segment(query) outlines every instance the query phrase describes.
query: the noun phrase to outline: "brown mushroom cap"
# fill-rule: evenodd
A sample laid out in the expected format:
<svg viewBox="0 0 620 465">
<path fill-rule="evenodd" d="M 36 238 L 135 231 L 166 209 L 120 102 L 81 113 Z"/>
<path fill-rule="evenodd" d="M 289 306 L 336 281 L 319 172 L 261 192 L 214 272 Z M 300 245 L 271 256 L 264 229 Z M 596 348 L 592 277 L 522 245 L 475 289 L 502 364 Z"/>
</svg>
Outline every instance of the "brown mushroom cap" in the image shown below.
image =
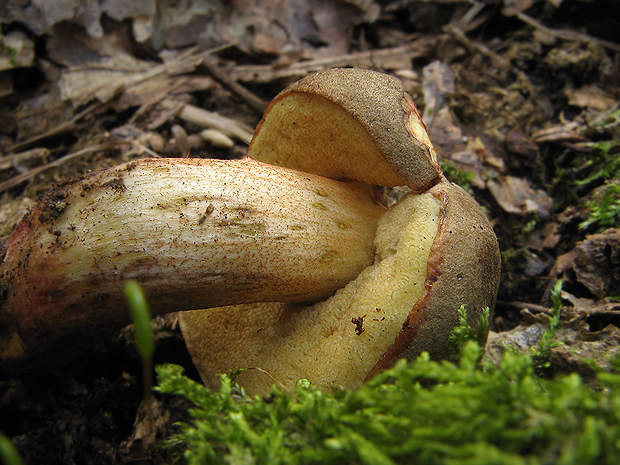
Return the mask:
<svg viewBox="0 0 620 465">
<path fill-rule="evenodd" d="M 468 314 L 468 324 L 477 329 L 480 316 L 485 308 L 494 309 L 499 284 L 501 261 L 497 240 L 491 226 L 475 200 L 460 187 L 444 180 L 428 192 L 442 200 L 443 208 L 441 223 L 429 257 L 425 294 L 412 309 L 400 332 L 392 344 L 369 374 L 390 366 L 399 358 L 414 359 L 426 350 L 434 359 L 450 358 L 449 338 L 452 328 L 458 325 L 458 309 L 465 304 Z"/>
</svg>

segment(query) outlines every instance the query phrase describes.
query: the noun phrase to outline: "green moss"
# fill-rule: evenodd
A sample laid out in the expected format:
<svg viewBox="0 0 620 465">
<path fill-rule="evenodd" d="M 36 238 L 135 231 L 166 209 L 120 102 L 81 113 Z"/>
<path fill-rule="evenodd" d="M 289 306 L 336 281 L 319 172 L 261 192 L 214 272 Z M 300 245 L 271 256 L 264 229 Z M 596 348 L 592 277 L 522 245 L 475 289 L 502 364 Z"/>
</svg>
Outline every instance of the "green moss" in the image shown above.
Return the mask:
<svg viewBox="0 0 620 465">
<path fill-rule="evenodd" d="M 554 158 L 555 170 L 555 176 L 548 188 L 554 199 L 554 209 L 559 212 L 569 205 L 577 203 L 580 199 L 598 187 L 620 178 L 620 158 L 617 154 L 620 150 L 620 141 L 616 138 L 589 144 L 592 150 L 575 152 L 573 158 L 567 161 L 562 157 Z"/>
<path fill-rule="evenodd" d="M 620 177 L 620 160 L 617 153 L 612 153 L 613 148 L 617 149 L 617 141 L 606 141 L 593 144 L 592 156 L 582 165 L 582 170 L 591 172 L 585 179 L 573 183 L 577 186 L 586 186 L 598 180 L 607 180 Z"/>
<path fill-rule="evenodd" d="M 190 423 L 179 425 L 179 432 L 167 441 L 165 446 L 170 449 L 181 463 L 326 464 L 554 464 L 620 464 L 620 374 L 603 373 L 598 376 L 602 389 L 594 392 L 575 374 L 548 379 L 536 375 L 532 355 L 506 351 L 498 367 L 478 363 L 481 348 L 474 340 L 464 343 L 459 363 L 431 361 L 426 353 L 413 362 L 399 361 L 395 367 L 377 375 L 359 389 L 324 392 L 303 379 L 299 381 L 292 396 L 275 388 L 269 399 L 249 398 L 229 376 L 222 376 L 222 387 L 215 392 L 183 376 L 181 366 L 167 365 L 157 367 L 161 393 L 182 395 L 194 403 Z M 611 362 L 620 370 L 620 357 Z"/>
<path fill-rule="evenodd" d="M 588 219 L 579 225 L 580 229 L 585 230 L 592 229 L 599 232 L 608 228 L 616 228 L 620 227 L 620 184 L 612 183 L 608 183 L 602 190 L 593 200 L 586 203 L 589 213 Z"/>
<path fill-rule="evenodd" d="M 451 162 L 442 160 L 440 161 L 440 165 L 445 176 L 451 181 L 457 184 L 470 194 L 473 194 L 472 184 L 471 184 L 475 176 L 475 173 L 466 171 L 458 167 Z"/>
<path fill-rule="evenodd" d="M 561 321 L 561 300 L 560 300 L 562 285 L 562 281 L 557 281 L 551 294 L 551 298 L 553 306 L 552 315 L 548 316 L 549 322 L 549 326 L 543 333 L 539 341 L 537 348 L 532 347 L 530 350 L 534 367 L 539 370 L 545 370 L 551 366 L 550 357 L 550 349 L 560 346 L 563 342 L 555 341 L 553 339 Z"/>
<path fill-rule="evenodd" d="M 473 329 L 468 323 L 467 318 L 467 312 L 464 304 L 458 309 L 459 317 L 459 325 L 452 330 L 449 342 L 453 353 L 458 354 L 462 353 L 464 345 L 469 341 L 475 341 L 480 347 L 484 347 L 489 327 L 490 309 L 486 307 L 480 316 L 477 329 Z M 480 359 L 484 353 L 483 349 L 481 350 Z"/>
<path fill-rule="evenodd" d="M 0 462 L 6 465 L 22 465 L 23 462 L 16 448 L 12 443 L 4 434 L 0 433 Z"/>
<path fill-rule="evenodd" d="M 10 63 L 15 67 L 21 66 L 17 58 L 17 50 L 9 45 L 5 43 L 5 37 L 2 30 L 2 26 L 0 24 L 0 53 L 4 52 L 10 56 Z"/>
</svg>

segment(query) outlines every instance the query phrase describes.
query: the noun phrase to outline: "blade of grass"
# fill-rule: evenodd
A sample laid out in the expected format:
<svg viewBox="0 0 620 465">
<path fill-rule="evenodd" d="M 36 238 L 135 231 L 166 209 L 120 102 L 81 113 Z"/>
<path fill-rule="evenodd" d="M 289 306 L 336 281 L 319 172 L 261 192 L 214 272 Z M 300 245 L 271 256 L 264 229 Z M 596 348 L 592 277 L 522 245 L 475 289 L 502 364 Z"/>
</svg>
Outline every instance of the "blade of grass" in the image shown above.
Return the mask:
<svg viewBox="0 0 620 465">
<path fill-rule="evenodd" d="M 7 438 L 4 434 L 0 433 L 0 458 L 1 462 L 5 465 L 22 465 L 23 462 L 17 450 L 9 438 Z"/>
<path fill-rule="evenodd" d="M 144 403 L 146 429 L 151 430 L 152 420 L 152 411 L 151 407 L 153 400 L 153 394 L 152 357 L 155 346 L 154 337 L 151 326 L 151 315 L 146 297 L 139 283 L 133 280 L 125 282 L 124 293 L 128 303 L 134 326 L 134 332 L 136 343 L 142 359 L 143 369 Z M 143 460 L 146 457 L 147 441 L 143 439 Z"/>
</svg>

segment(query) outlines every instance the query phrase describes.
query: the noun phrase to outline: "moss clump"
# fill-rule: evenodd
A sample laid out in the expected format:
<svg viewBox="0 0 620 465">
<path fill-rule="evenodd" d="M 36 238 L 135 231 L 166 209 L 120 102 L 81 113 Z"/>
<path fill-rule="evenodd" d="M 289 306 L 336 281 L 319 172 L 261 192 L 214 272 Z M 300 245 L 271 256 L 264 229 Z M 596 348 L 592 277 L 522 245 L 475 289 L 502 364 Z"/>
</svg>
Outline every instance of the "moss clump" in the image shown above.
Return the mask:
<svg viewBox="0 0 620 465">
<path fill-rule="evenodd" d="M 477 329 L 475 331 L 467 322 L 467 311 L 465 305 L 461 305 L 458 311 L 459 317 L 459 325 L 453 328 L 449 341 L 452 352 L 458 357 L 462 352 L 464 345 L 469 341 L 475 340 L 482 349 L 486 342 L 489 326 L 490 311 L 487 306 L 480 315 Z M 480 360 L 484 354 L 484 350 L 480 349 Z"/>
<path fill-rule="evenodd" d="M 585 230 L 592 228 L 598 233 L 608 228 L 616 228 L 620 226 L 620 184 L 616 183 L 609 183 L 604 186 L 593 200 L 587 202 L 585 206 L 589 211 L 588 219 L 579 225 L 580 229 Z"/>
<path fill-rule="evenodd" d="M 550 353 L 551 349 L 563 344 L 559 341 L 554 341 L 555 334 L 560 324 L 561 318 L 561 292 L 563 283 L 560 279 L 555 284 L 550 296 L 553 306 L 552 311 L 552 315 L 548 316 L 549 321 L 549 325 L 540 338 L 537 348 L 531 346 L 530 351 L 534 368 L 540 373 L 551 366 Z"/>
<path fill-rule="evenodd" d="M 475 177 L 475 173 L 466 171 L 463 169 L 458 167 L 452 163 L 448 161 L 443 160 L 439 162 L 445 176 L 451 181 L 459 185 L 467 192 L 471 195 L 473 194 L 472 182 Z"/>
<path fill-rule="evenodd" d="M 424 354 L 411 364 L 401 361 L 393 368 L 376 376 L 358 390 L 327 393 L 303 380 L 299 381 L 292 396 L 275 388 L 268 399 L 248 398 L 230 377 L 223 376 L 220 391 L 210 390 L 184 376 L 180 367 L 172 365 L 158 366 L 159 392 L 183 395 L 194 403 L 191 423 L 179 425 L 179 432 L 165 444 L 182 463 L 331 464 L 563 464 L 620 464 L 620 374 L 603 373 L 599 377 L 602 389 L 596 391 L 586 386 L 577 374 L 548 379 L 536 377 L 531 355 L 506 351 L 498 367 L 478 364 L 480 348 L 473 340 L 464 345 L 459 364 L 432 361 Z M 616 368 L 620 367 L 620 358 L 613 361 Z"/>
</svg>

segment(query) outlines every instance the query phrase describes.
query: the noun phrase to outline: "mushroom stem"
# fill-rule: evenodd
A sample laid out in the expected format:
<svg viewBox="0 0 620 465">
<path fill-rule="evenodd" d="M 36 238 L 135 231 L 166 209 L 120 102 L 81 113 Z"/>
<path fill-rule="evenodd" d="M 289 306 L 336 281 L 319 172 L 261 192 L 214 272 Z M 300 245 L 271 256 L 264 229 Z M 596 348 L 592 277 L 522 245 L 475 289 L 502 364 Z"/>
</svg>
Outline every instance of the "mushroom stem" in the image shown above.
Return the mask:
<svg viewBox="0 0 620 465">
<path fill-rule="evenodd" d="M 123 295 L 123 283 L 130 278 L 140 281 L 155 314 L 252 302 L 310 302 L 325 298 L 357 276 L 361 270 L 372 263 L 374 255 L 373 241 L 379 216 L 385 211 L 373 202 L 371 187 L 360 183 L 346 183 L 285 168 L 267 165 L 248 158 L 238 161 L 191 159 L 148 159 L 136 161 L 72 181 L 46 194 L 8 238 L 0 271 L 0 363 L 11 369 L 38 369 L 59 364 L 130 321 Z"/>
</svg>

